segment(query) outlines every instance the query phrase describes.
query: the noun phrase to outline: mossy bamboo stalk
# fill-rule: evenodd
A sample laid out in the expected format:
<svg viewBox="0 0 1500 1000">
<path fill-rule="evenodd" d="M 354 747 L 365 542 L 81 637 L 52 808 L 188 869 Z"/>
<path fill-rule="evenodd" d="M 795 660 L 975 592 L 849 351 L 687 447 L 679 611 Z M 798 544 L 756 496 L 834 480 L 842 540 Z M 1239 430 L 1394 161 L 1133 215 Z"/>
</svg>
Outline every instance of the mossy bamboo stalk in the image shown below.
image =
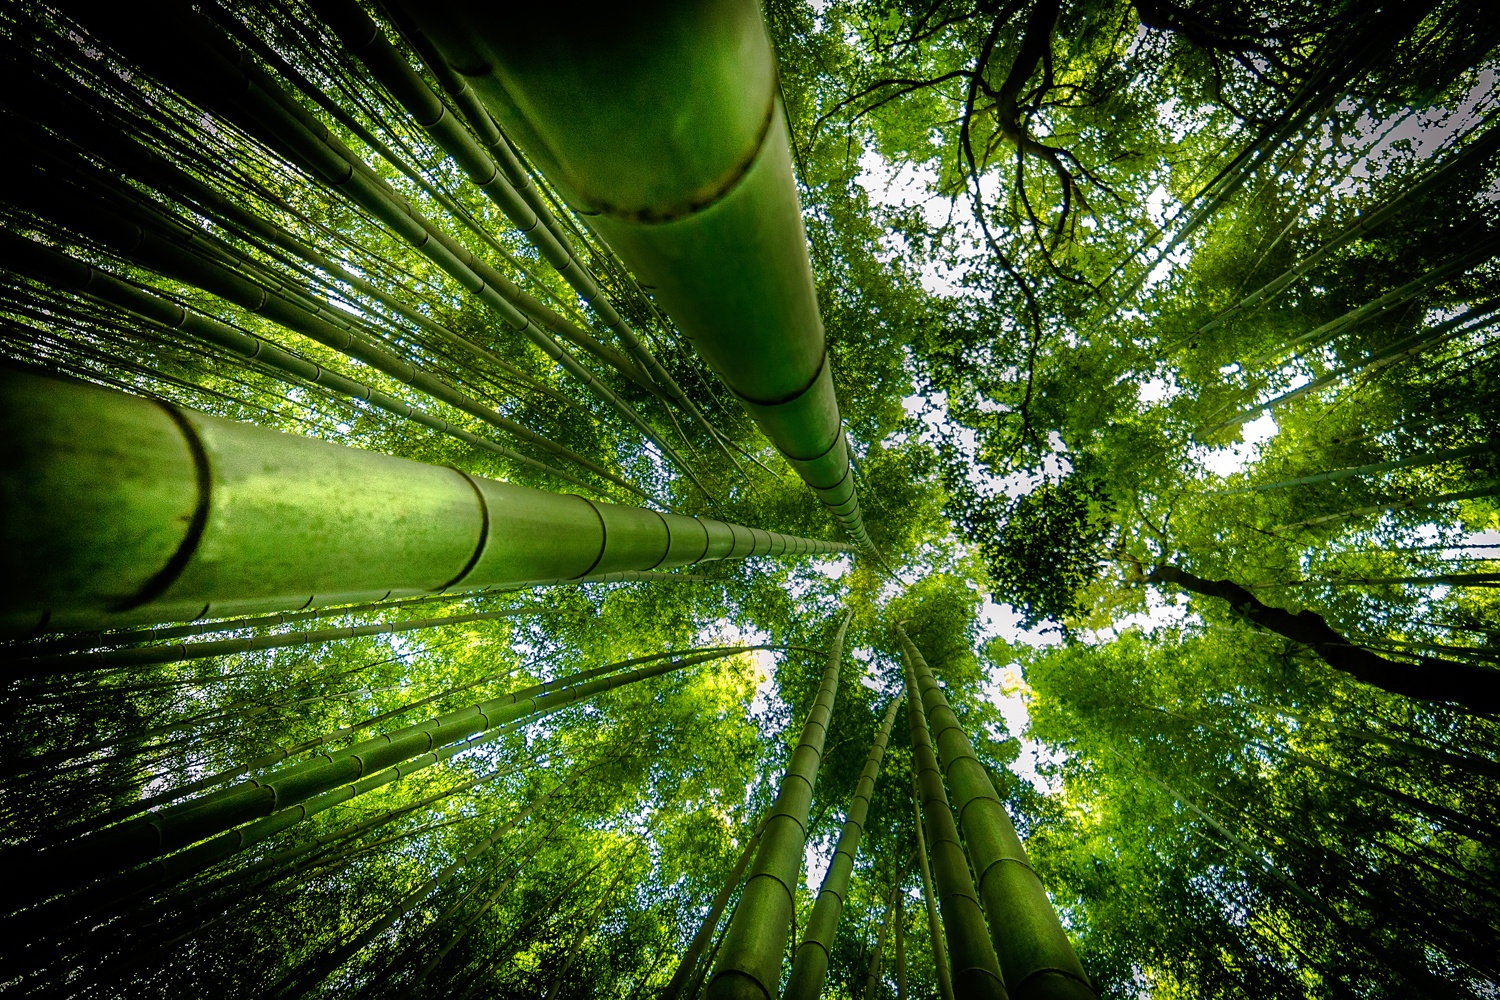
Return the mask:
<svg viewBox="0 0 1500 1000">
<path fill-rule="evenodd" d="M 904 693 L 893 698 L 875 735 L 871 749 L 859 779 L 844 823 L 801 940 L 798 944 L 787 986 L 782 994 L 783 1000 L 817 1000 L 821 995 L 844 902 L 847 895 L 874 787 L 898 710 L 904 698 Z"/>
<path fill-rule="evenodd" d="M 335 604 L 689 565 L 700 560 L 847 550 L 848 546 L 546 492 L 232 422 L 103 388 L 7 369 L 0 374 L 0 498 L 9 515 L 0 527 L 0 629 L 14 635 L 51 628 L 91 629 Z"/>
<path fill-rule="evenodd" d="M 936 732 L 936 745 L 978 882 L 991 937 L 1008 992 L 1016 1000 L 1094 1000 L 1095 994 L 1040 880 L 1033 869 L 1013 825 L 990 780 L 919 650 L 899 623 L 894 627 L 909 668 L 914 700 L 920 697 L 924 714 Z"/>
<path fill-rule="evenodd" d="M 737 998 L 776 1000 L 802 863 L 810 804 L 837 689 L 843 639 L 852 613 L 845 616 L 833 635 L 822 680 L 779 788 L 777 799 L 766 819 L 760 847 L 725 937 L 705 994 L 708 1000 L 733 1000 Z"/>
<path fill-rule="evenodd" d="M 520 720 L 559 710 L 598 693 L 734 654 L 730 649 L 652 664 L 593 680 L 594 670 L 531 686 L 286 767 L 264 776 L 161 810 L 152 816 L 93 833 L 35 854 L 29 864 L 47 876 L 15 901 L 22 905 L 157 858 L 164 871 L 197 865 L 202 857 L 216 861 L 242 848 L 250 837 L 258 840 L 305 818 L 314 799 L 320 809 L 401 777 L 402 770 L 434 763 L 444 751 L 461 752 L 478 736 Z M 150 868 L 125 874 L 125 881 L 154 884 L 162 879 Z"/>
<path fill-rule="evenodd" d="M 494 12 L 453 3 L 402 4 L 452 68 L 464 75 L 495 119 L 525 148 L 541 171 L 635 271 L 808 485 L 856 540 L 867 545 L 819 317 L 771 48 L 758 5 L 747 0 L 670 7 L 617 7 L 590 21 L 587 30 L 538 10 Z"/>
<path fill-rule="evenodd" d="M 942 924 L 951 975 L 949 981 L 954 997 L 1008 1000 L 1000 969 L 959 838 L 959 832 L 950 807 L 922 703 L 921 692 L 909 657 L 903 656 L 915 777 L 920 805 L 919 816 L 926 821 L 923 840 L 930 854 L 930 883 L 942 914 Z"/>
</svg>

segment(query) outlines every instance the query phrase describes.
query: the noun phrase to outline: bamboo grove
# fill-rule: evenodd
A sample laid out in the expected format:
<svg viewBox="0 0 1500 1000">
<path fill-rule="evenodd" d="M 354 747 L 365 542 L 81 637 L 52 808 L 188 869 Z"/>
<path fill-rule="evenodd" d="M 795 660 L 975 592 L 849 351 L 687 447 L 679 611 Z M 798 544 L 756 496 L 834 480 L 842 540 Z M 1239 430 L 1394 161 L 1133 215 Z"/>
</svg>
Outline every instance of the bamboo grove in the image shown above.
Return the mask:
<svg viewBox="0 0 1500 1000">
<path fill-rule="evenodd" d="M 10 5 L 0 9 L 6 178 L 0 197 L 0 855 L 0 991 L 30 996 L 814 998 L 1491 997 L 1500 986 L 1500 167 L 1500 23 L 1483 4 L 1453 0 L 811 3 L 789 0 L 535 7 L 399 0 Z"/>
</svg>

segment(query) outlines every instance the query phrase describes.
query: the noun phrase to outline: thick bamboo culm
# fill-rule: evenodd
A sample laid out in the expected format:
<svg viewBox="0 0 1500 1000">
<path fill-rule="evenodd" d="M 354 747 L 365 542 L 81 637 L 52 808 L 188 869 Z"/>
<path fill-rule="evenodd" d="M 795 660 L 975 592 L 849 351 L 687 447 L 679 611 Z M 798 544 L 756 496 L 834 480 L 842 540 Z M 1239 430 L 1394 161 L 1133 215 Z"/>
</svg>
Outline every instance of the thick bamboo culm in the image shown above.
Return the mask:
<svg viewBox="0 0 1500 1000">
<path fill-rule="evenodd" d="M 709 1000 L 765 1000 L 777 996 L 801 871 L 813 789 L 821 763 L 838 682 L 843 640 L 851 615 L 846 615 L 834 634 L 821 683 L 779 787 L 778 796 L 766 820 L 759 849 L 723 942 L 704 996 Z"/>
<path fill-rule="evenodd" d="M 833 384 L 792 166 L 788 133 L 778 93 L 775 59 L 758 5 L 750 0 L 716 0 L 712 3 L 611 7 L 584 21 L 556 18 L 551 11 L 438 3 L 401 5 L 542 172 L 643 282 L 788 461 L 858 542 L 867 543 Z"/>
<path fill-rule="evenodd" d="M 256 613 L 672 567 L 725 558 L 847 551 L 850 546 L 538 490 L 234 422 L 109 389 L 13 369 L 0 369 L 0 507 L 8 512 L 0 528 L 4 586 L 0 591 L 0 634 L 91 629 Z"/>
<path fill-rule="evenodd" d="M 832 948 L 853 873 L 856 858 L 875 784 L 898 709 L 905 696 L 898 694 L 889 705 L 857 784 L 848 812 L 802 939 L 798 943 L 788 984 L 782 995 L 784 1000 L 815 1000 L 822 995 Z"/>
<path fill-rule="evenodd" d="M 1012 1000 L 1094 1000 L 1095 994 L 1039 878 L 1034 872 L 1016 831 L 986 772 L 919 650 L 899 624 L 895 629 L 910 671 L 911 697 L 918 700 L 935 736 L 934 740 L 978 883 L 990 934 Z"/>
<path fill-rule="evenodd" d="M 947 796 L 910 657 L 905 656 L 905 670 L 913 760 L 927 850 L 930 854 L 931 885 L 942 913 L 942 922 L 951 974 L 949 980 L 955 997 L 989 1000 L 1008 1000 L 995 950 L 988 936 L 985 920 L 959 838 L 958 828 Z"/>
</svg>

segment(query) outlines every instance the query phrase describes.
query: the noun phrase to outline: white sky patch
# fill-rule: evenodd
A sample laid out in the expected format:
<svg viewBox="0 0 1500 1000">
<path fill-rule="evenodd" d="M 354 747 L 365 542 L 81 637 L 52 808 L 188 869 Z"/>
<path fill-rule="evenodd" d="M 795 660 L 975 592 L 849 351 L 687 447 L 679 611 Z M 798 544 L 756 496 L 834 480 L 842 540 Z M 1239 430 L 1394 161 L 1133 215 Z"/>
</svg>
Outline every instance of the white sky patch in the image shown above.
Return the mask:
<svg viewBox="0 0 1500 1000">
<path fill-rule="evenodd" d="M 831 861 L 833 845 L 827 838 L 820 838 L 815 841 L 810 841 L 805 845 L 804 858 L 805 883 L 808 890 L 813 893 L 818 893 Z"/>
<path fill-rule="evenodd" d="M 955 201 L 937 193 L 939 177 L 936 169 L 929 164 L 903 163 L 893 164 L 874 149 L 866 149 L 859 159 L 860 172 L 856 178 L 874 206 L 895 209 L 919 208 L 929 230 L 936 232 L 952 226 L 969 235 L 969 242 L 978 244 L 979 232 L 966 199 Z M 934 295 L 953 297 L 964 294 L 958 282 L 960 274 L 931 260 L 920 263 L 918 277 L 925 290 Z M 999 185 L 999 178 L 986 175 L 981 178 L 981 190 L 992 200 Z M 893 242 L 886 248 L 894 254 L 904 249 Z"/>
<path fill-rule="evenodd" d="M 1202 466 L 1215 476 L 1226 477 L 1241 471 L 1257 457 L 1262 443 L 1274 437 L 1278 430 L 1273 414 L 1268 411 L 1241 426 L 1242 441 L 1225 447 L 1196 449 L 1195 456 Z"/>
<path fill-rule="evenodd" d="M 1039 629 L 1026 630 L 1021 627 L 1021 615 L 1009 604 L 999 604 L 986 597 L 980 609 L 979 621 L 981 632 L 981 643 L 997 636 L 1008 642 L 1034 646 L 1057 645 L 1061 640 L 1055 632 L 1045 632 Z"/>
<path fill-rule="evenodd" d="M 1094 643 L 1108 643 L 1133 627 L 1148 632 L 1161 628 L 1180 628 L 1191 620 L 1196 621 L 1196 616 L 1190 613 L 1187 599 L 1167 598 L 1155 588 L 1147 588 L 1145 592 L 1147 610 L 1120 617 L 1105 628 L 1084 633 L 1085 640 Z"/>
<path fill-rule="evenodd" d="M 1174 378 L 1170 374 L 1166 377 L 1154 377 L 1142 383 L 1138 388 L 1138 398 L 1143 405 L 1152 406 L 1169 400 L 1180 394 L 1181 389 L 1176 383 Z"/>
<path fill-rule="evenodd" d="M 1023 735 L 1029 730 L 1029 714 L 1027 702 L 1030 691 L 1017 666 L 1008 666 L 993 673 L 983 689 L 992 703 L 1000 710 L 1010 734 L 1019 740 L 1021 747 L 1019 756 L 1008 765 L 1010 770 L 1044 794 L 1055 794 L 1061 791 L 1061 779 L 1044 776 L 1041 772 L 1042 767 L 1052 768 L 1066 759 L 1066 755 L 1055 751 L 1044 744 Z"/>
<path fill-rule="evenodd" d="M 836 558 L 816 560 L 812 563 L 813 569 L 830 580 L 838 580 L 843 578 L 852 568 L 851 560 L 847 554 L 840 554 Z"/>
</svg>

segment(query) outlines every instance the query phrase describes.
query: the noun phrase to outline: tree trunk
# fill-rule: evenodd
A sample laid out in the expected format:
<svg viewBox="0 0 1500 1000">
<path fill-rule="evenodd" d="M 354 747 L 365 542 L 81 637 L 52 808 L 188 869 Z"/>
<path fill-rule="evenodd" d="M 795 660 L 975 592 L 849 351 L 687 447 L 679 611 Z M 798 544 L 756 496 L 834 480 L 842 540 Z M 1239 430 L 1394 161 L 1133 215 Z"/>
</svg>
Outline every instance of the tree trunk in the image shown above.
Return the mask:
<svg viewBox="0 0 1500 1000">
<path fill-rule="evenodd" d="M 1415 665 L 1389 660 L 1351 641 L 1330 627 L 1324 617 L 1308 609 L 1294 613 L 1264 604 L 1243 587 L 1229 581 L 1209 581 L 1168 563 L 1155 568 L 1147 578 L 1148 582 L 1174 584 L 1193 593 L 1226 600 L 1235 613 L 1276 634 L 1311 648 L 1324 662 L 1362 682 L 1393 693 L 1426 700 L 1452 702 L 1479 713 L 1500 712 L 1500 670 L 1433 658 L 1422 658 Z"/>
<path fill-rule="evenodd" d="M 897 712 L 905 694 L 897 694 L 888 707 L 858 782 L 844 823 L 801 942 L 797 946 L 790 976 L 782 1000 L 816 1000 L 821 996 L 844 899 L 847 895 L 874 787 Z"/>
<path fill-rule="evenodd" d="M 762 842 L 726 934 L 705 994 L 711 1000 L 730 1000 L 741 997 L 777 997 L 800 874 L 813 789 L 821 761 L 838 682 L 843 638 L 853 612 L 846 615 L 833 636 L 821 683 L 782 780 L 775 804 L 765 821 Z"/>
<path fill-rule="evenodd" d="M 1095 995 L 1043 885 L 1033 869 L 1005 809 L 925 660 L 898 623 L 895 628 L 910 669 L 910 685 L 936 731 L 936 742 L 962 825 L 989 925 L 989 930 L 1009 994 L 1015 999 L 1094 1000 Z"/>
</svg>

